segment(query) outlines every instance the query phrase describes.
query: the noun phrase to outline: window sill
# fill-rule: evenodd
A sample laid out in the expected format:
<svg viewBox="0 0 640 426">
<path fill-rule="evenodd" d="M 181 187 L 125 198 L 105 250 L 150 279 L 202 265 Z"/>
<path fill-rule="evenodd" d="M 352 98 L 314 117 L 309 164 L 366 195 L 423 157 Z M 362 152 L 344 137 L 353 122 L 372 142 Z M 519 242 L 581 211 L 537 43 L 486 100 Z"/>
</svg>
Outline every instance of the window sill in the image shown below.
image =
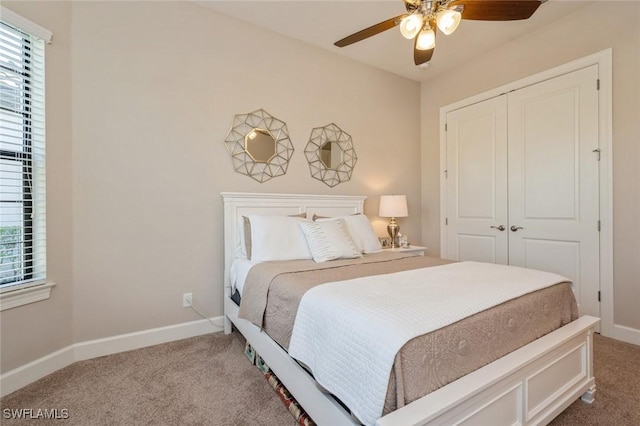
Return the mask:
<svg viewBox="0 0 640 426">
<path fill-rule="evenodd" d="M 52 287 L 56 284 L 52 282 L 47 282 L 42 284 L 6 292 L 4 293 L 0 293 L 0 311 L 2 311 L 43 300 L 49 299 Z"/>
</svg>

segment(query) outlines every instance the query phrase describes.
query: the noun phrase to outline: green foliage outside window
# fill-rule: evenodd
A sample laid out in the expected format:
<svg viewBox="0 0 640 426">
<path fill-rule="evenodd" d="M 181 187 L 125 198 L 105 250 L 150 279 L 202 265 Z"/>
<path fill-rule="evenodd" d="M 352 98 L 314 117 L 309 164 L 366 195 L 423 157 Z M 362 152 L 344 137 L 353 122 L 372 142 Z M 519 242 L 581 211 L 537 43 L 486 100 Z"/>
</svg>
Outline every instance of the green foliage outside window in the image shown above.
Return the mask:
<svg viewBox="0 0 640 426">
<path fill-rule="evenodd" d="M 20 226 L 5 226 L 0 228 L 0 284 L 15 281 L 19 276 L 21 269 L 19 266 L 21 258 L 22 238 L 22 231 Z"/>
</svg>

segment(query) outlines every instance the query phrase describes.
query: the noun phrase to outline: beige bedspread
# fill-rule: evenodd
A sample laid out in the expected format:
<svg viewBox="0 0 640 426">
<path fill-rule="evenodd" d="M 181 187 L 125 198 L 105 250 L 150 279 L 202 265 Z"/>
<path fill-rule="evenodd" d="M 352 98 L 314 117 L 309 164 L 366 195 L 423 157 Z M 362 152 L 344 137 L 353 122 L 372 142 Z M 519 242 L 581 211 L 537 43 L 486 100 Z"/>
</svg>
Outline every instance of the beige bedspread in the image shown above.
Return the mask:
<svg viewBox="0 0 640 426">
<path fill-rule="evenodd" d="M 507 302 L 448 326 L 409 341 L 396 356 L 388 387 L 384 414 L 397 409 L 455 380 L 560 327 L 577 318 L 577 305 L 569 283 L 562 283 Z M 286 349 L 288 347 L 299 302 L 307 290 L 323 283 L 446 264 L 450 261 L 432 257 L 383 252 L 360 259 L 335 261 L 319 264 L 309 261 L 268 262 L 254 266 L 248 274 L 243 293 L 239 316 L 246 319 L 263 328 L 267 334 Z"/>
</svg>

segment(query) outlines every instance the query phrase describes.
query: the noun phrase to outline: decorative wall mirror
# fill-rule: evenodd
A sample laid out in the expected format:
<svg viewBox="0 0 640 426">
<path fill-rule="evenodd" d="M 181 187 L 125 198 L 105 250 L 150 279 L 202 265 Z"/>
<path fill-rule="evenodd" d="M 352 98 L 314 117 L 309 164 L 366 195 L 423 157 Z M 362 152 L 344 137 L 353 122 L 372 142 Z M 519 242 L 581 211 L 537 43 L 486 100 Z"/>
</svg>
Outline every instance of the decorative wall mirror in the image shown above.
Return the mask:
<svg viewBox="0 0 640 426">
<path fill-rule="evenodd" d="M 305 155 L 309 164 L 311 175 L 312 177 L 321 181 L 327 185 L 333 187 L 340 183 L 350 180 L 357 158 L 350 135 L 342 130 L 336 124 L 332 123 L 323 127 L 314 128 L 311 133 L 310 139 L 305 148 Z"/>
<path fill-rule="evenodd" d="M 225 145 L 232 158 L 234 169 L 238 172 L 249 176 L 261 183 L 278 176 L 285 174 L 294 149 L 288 134 L 286 123 L 272 116 L 260 108 L 252 113 L 235 115 L 232 127 L 229 131 L 225 140 Z"/>
</svg>

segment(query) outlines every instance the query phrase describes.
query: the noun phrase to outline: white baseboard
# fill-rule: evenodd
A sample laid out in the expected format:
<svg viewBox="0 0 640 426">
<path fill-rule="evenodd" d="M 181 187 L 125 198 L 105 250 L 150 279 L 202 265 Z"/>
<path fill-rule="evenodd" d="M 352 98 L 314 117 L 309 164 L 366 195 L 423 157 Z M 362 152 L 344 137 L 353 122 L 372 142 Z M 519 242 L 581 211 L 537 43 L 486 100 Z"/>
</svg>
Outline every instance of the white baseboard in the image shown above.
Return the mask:
<svg viewBox="0 0 640 426">
<path fill-rule="evenodd" d="M 613 333 L 611 337 L 617 340 L 623 341 L 637 345 L 640 345 L 640 329 L 633 328 L 614 324 L 614 328 Z"/>
<path fill-rule="evenodd" d="M 52 373 L 73 363 L 74 358 L 73 344 L 12 370 L 0 375 L 0 397 L 7 395 L 35 381 Z"/>
<path fill-rule="evenodd" d="M 150 346 L 205 334 L 222 331 L 222 317 L 211 318 L 216 324 L 220 323 L 220 326 L 215 326 L 205 319 L 201 320 L 146 330 L 93 340 L 74 344 L 74 362 Z"/>
<path fill-rule="evenodd" d="M 210 319 L 217 325 L 214 325 L 206 319 L 130 333 L 73 344 L 12 370 L 0 375 L 0 397 L 7 395 L 41 378 L 73 363 L 79 361 L 173 341 L 221 331 L 223 330 L 223 316 Z"/>
</svg>

